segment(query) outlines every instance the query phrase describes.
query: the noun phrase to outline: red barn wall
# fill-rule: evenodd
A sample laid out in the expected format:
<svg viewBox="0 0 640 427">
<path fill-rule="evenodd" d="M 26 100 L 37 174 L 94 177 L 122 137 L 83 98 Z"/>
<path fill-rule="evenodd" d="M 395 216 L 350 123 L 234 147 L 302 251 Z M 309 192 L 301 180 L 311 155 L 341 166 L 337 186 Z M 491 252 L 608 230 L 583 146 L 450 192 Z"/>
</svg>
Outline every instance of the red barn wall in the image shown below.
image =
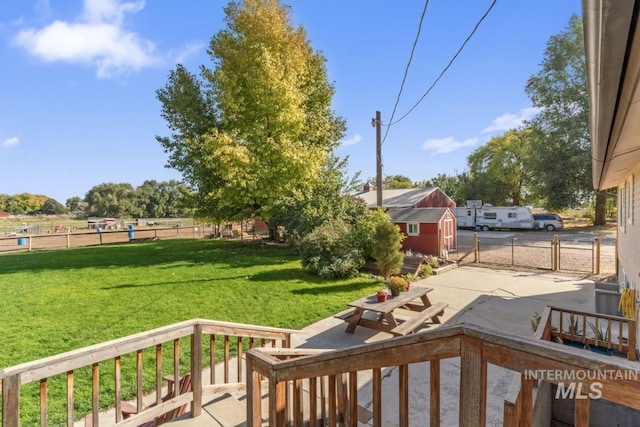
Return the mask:
<svg viewBox="0 0 640 427">
<path fill-rule="evenodd" d="M 437 189 L 432 192 L 426 197 L 416 204 L 416 208 L 442 207 L 446 207 L 452 209 L 456 207 L 455 202 L 445 195 L 440 189 Z"/>
</svg>

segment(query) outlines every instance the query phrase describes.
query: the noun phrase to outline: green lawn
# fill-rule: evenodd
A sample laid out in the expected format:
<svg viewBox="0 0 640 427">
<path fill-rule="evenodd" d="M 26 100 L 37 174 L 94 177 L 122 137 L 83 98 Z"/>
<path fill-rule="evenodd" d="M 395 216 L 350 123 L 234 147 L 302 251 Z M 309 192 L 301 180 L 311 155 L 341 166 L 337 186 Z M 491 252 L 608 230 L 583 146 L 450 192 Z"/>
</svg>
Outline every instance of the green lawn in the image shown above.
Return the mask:
<svg viewBox="0 0 640 427">
<path fill-rule="evenodd" d="M 303 271 L 297 254 L 293 249 L 253 242 L 183 239 L 4 255 L 0 256 L 0 369 L 51 355 L 193 318 L 202 318 L 298 329 L 344 309 L 347 302 L 374 292 L 379 286 L 375 280 L 363 278 L 330 281 L 320 279 Z"/>
<path fill-rule="evenodd" d="M 0 332 L 3 342 L 0 348 L 0 369 L 5 367 L 193 318 L 202 318 L 298 329 L 343 309 L 348 302 L 377 289 L 376 281 L 360 278 L 337 281 L 322 280 L 303 271 L 296 252 L 287 248 L 250 242 L 181 239 L 143 243 L 4 255 L 0 256 Z"/>
</svg>

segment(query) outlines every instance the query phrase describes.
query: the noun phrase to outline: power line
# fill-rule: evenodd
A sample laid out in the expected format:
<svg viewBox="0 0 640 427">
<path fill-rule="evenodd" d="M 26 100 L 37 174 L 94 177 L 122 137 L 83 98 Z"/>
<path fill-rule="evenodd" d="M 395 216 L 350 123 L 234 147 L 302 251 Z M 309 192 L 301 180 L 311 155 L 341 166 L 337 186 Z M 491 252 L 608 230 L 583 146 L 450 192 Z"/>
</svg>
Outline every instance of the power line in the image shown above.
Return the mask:
<svg viewBox="0 0 640 427">
<path fill-rule="evenodd" d="M 493 1 L 487 10 L 482 16 L 479 20 L 474 27 L 472 31 L 462 44 L 459 49 L 433 83 L 417 102 L 399 119 L 395 122 L 390 121 L 390 123 L 387 128 L 387 134 L 390 127 L 398 123 L 408 116 L 424 99 L 430 92 L 435 86 L 445 73 L 448 70 L 478 29 L 480 25 L 488 15 L 498 0 L 493 0 Z"/>
<path fill-rule="evenodd" d="M 405 70 L 401 84 L 391 116 L 389 122 L 392 123 L 399 102 L 408 73 L 412 60 L 416 46 L 418 42 L 421 31 L 422 24 L 428 7 L 429 0 L 426 0 L 420 19 L 418 28 L 416 36 L 413 44 L 408 62 L 406 66 Z M 389 131 L 389 127 L 387 127 L 382 143 L 386 140 L 387 135 Z"/>
</svg>

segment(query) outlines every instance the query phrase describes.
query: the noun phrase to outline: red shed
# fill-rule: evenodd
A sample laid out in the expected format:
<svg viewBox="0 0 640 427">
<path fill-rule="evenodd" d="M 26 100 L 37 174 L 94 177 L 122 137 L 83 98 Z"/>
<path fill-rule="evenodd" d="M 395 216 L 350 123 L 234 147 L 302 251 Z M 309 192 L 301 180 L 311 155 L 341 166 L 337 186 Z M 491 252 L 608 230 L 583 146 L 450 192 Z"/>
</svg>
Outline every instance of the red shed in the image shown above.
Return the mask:
<svg viewBox="0 0 640 427">
<path fill-rule="evenodd" d="M 6 211 L 0 211 L 0 218 L 8 218 L 10 215 L 10 213 Z"/>
<path fill-rule="evenodd" d="M 391 209 L 389 212 L 393 222 L 399 226 L 401 231 L 406 237 L 403 243 L 402 250 L 411 250 L 422 254 L 431 255 L 442 257 L 444 252 L 455 248 L 457 244 L 457 235 L 456 218 L 449 208 L 408 208 L 406 209 Z"/>
</svg>

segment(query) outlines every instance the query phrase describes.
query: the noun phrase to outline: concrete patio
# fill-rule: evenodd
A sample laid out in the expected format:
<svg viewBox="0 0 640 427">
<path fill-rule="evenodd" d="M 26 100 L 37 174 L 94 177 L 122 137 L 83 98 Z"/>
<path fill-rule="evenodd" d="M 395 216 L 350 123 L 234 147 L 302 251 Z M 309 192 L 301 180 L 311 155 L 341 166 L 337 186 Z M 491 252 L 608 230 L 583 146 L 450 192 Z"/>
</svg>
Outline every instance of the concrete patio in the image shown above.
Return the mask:
<svg viewBox="0 0 640 427">
<path fill-rule="evenodd" d="M 550 274 L 496 270 L 472 267 L 463 267 L 417 282 L 416 286 L 427 286 L 434 289 L 429 295 L 432 302 L 441 302 L 449 304 L 442 318 L 443 325 L 469 323 L 524 336 L 532 336 L 531 319 L 535 313 L 542 313 L 546 305 L 552 305 L 586 311 L 595 311 L 594 284 L 589 280 Z M 359 327 L 351 334 L 345 333 L 346 323 L 340 319 L 328 317 L 303 329 L 304 333 L 294 337 L 293 346 L 303 348 L 328 349 L 339 349 L 391 338 L 390 334 Z M 452 358 L 441 362 L 442 396 L 441 403 L 442 425 L 458 425 L 459 358 Z M 428 391 L 429 367 L 427 362 L 410 366 L 410 393 L 413 398 L 410 403 L 410 419 L 412 425 L 429 425 L 429 406 Z M 504 395 L 513 377 L 512 373 L 501 368 L 490 366 L 488 371 L 487 398 L 487 426 L 502 425 Z M 240 425 L 243 408 L 231 403 L 225 408 L 222 402 L 205 406 L 202 416 L 194 419 L 177 420 L 172 424 L 188 426 L 199 426 Z M 358 403 L 365 408 L 371 405 L 371 384 L 367 374 L 363 372 L 358 376 L 359 390 Z M 388 393 L 392 398 L 385 398 L 383 404 L 383 426 L 397 425 L 395 393 Z M 397 390 L 398 384 L 397 368 L 388 368 L 383 374 L 383 389 Z M 429 324 L 418 333 L 427 332 L 441 326 Z M 217 421 L 210 416 L 214 405 Z"/>
</svg>

